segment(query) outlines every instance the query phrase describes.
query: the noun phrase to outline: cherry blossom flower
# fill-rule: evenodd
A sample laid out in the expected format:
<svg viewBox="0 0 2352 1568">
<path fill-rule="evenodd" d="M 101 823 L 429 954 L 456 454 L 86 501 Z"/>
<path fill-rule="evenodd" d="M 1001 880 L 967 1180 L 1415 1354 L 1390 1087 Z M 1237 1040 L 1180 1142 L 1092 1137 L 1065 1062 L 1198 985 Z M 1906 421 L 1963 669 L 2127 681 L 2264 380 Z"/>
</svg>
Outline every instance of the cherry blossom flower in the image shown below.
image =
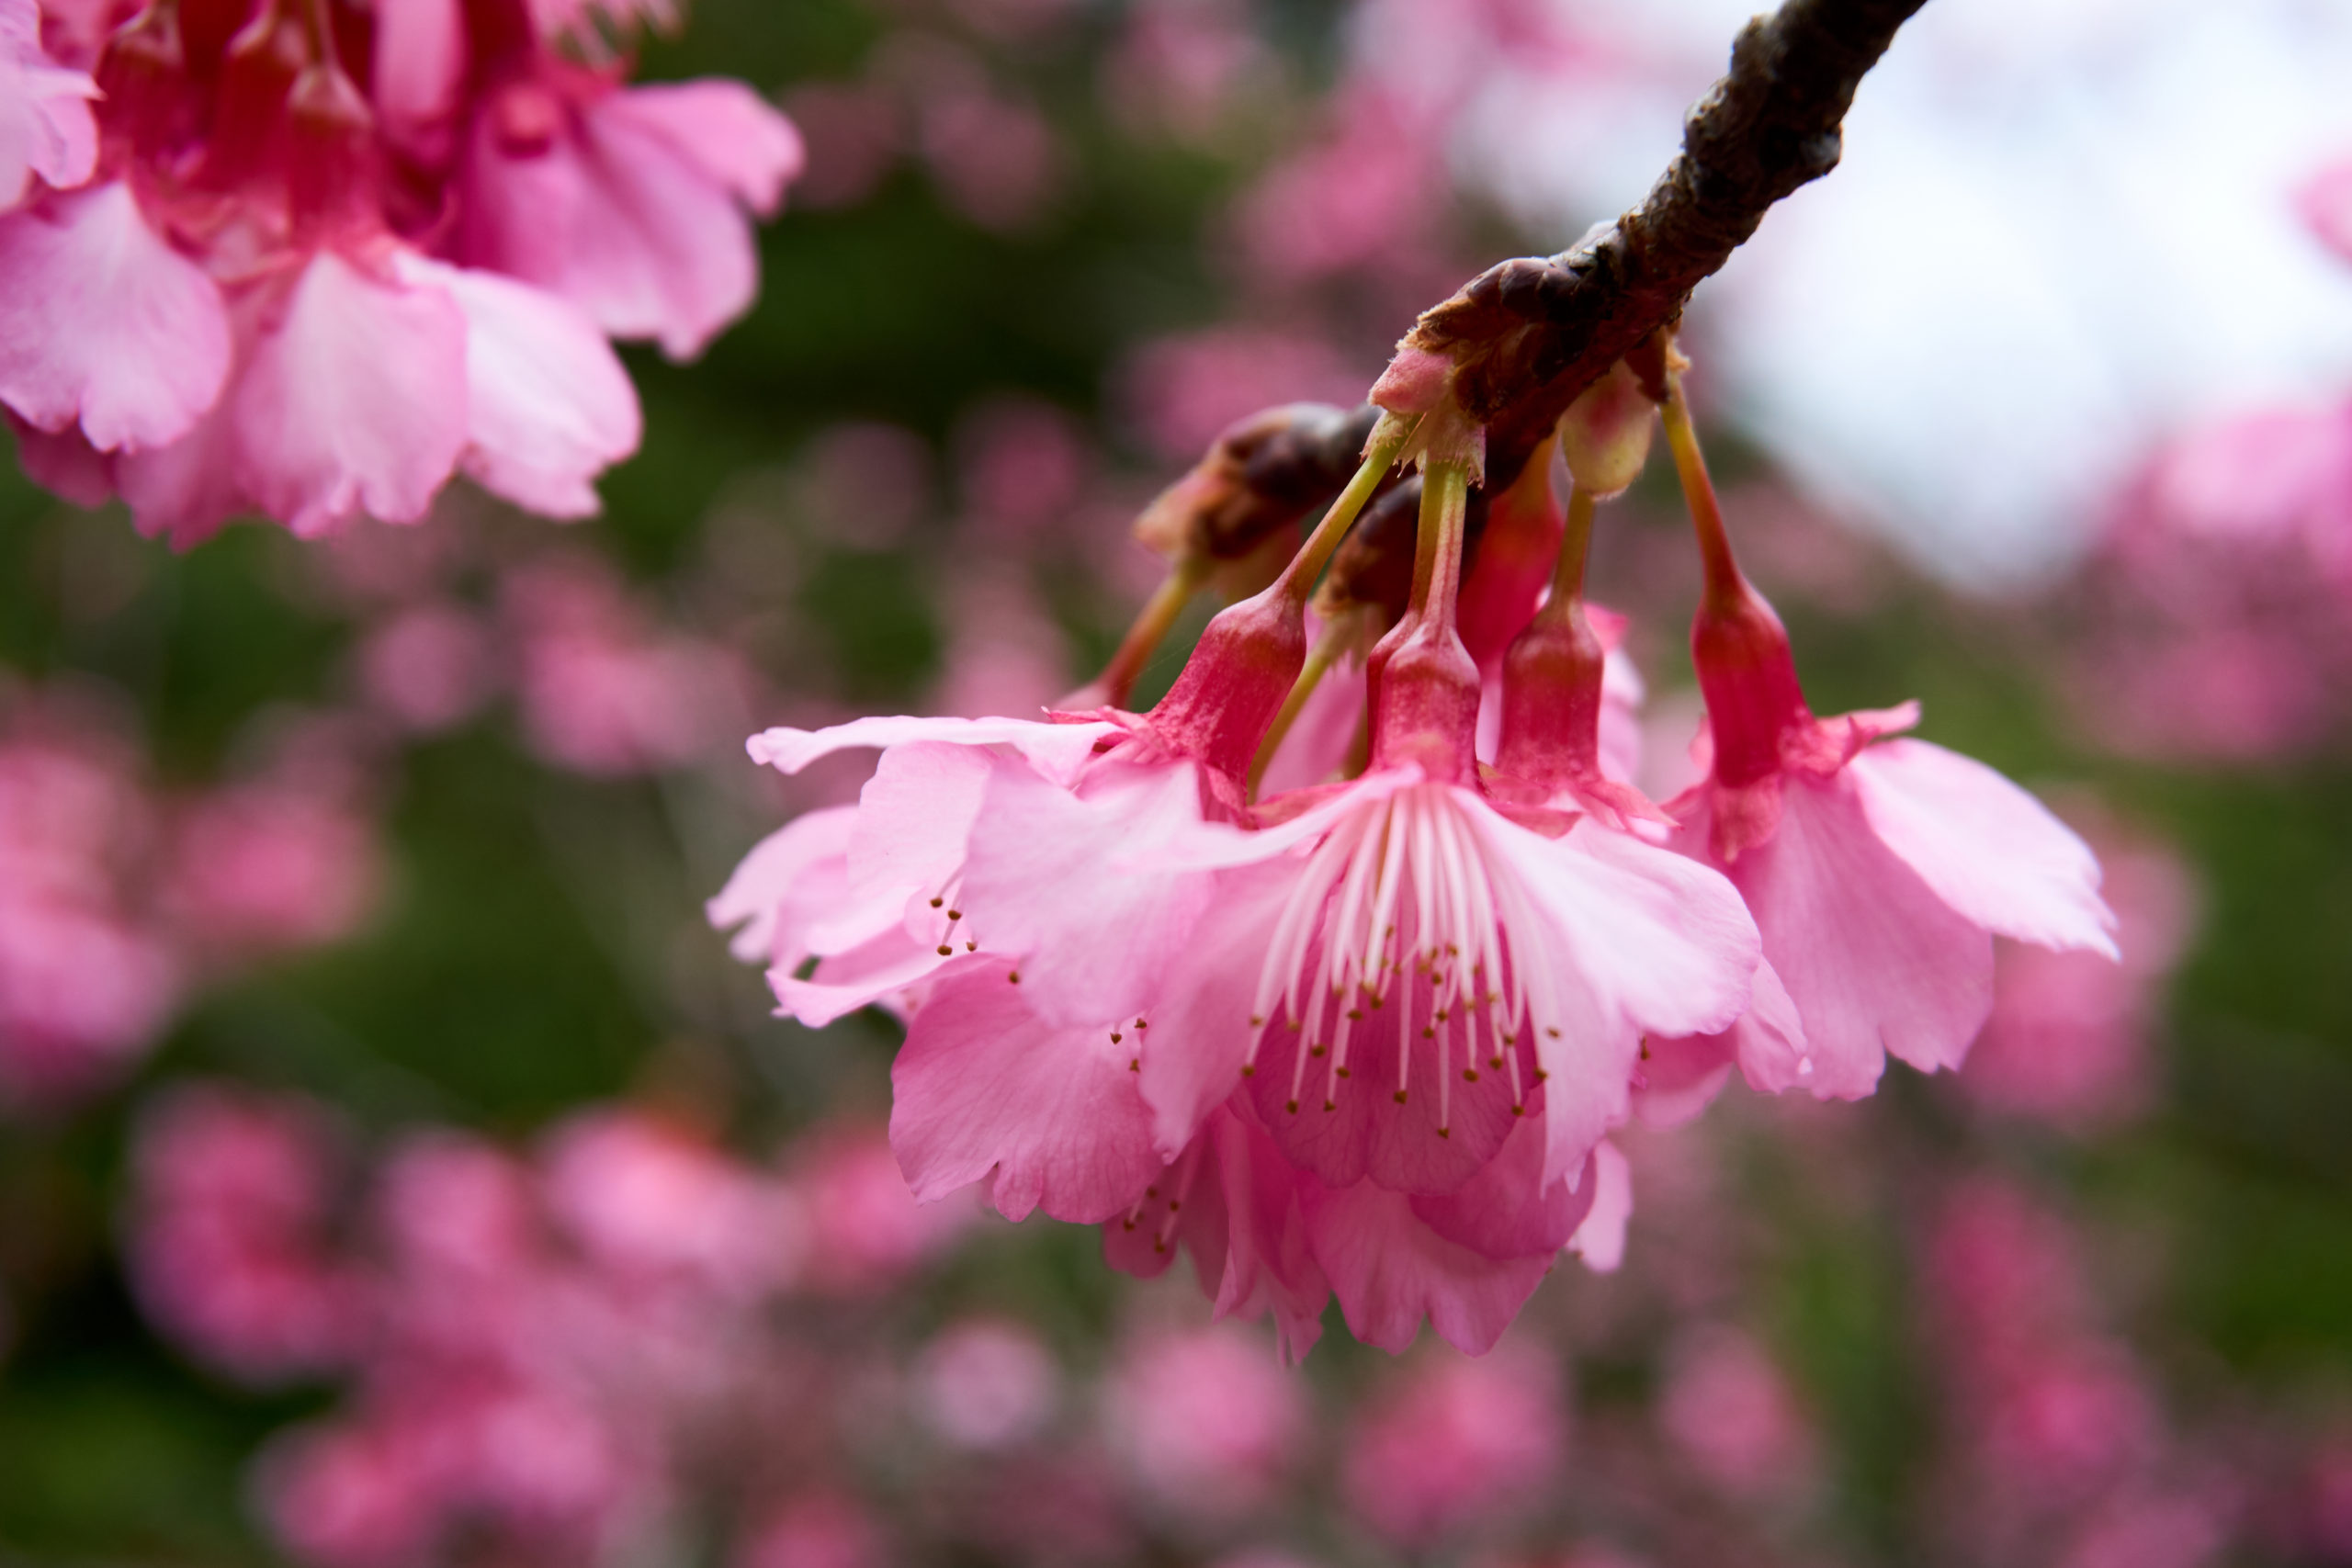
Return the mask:
<svg viewBox="0 0 2352 1568">
<path fill-rule="evenodd" d="M 1924 741 L 1887 739 L 1916 722 L 1917 706 L 1818 721 L 1805 705 L 1784 630 L 1735 565 L 1678 387 L 1667 408 L 1668 429 L 1698 528 L 1708 581 L 1693 632 L 1694 660 L 1707 704 L 1708 778 L 1667 807 L 1680 822 L 1676 845 L 1732 878 L 1760 929 L 1770 970 L 1758 973 L 1759 1007 L 1729 1041 L 1750 1084 L 1774 1092 L 1801 1085 L 1821 1098 L 1856 1098 L 1873 1090 L 1889 1053 L 1924 1070 L 1958 1066 L 1992 1008 L 1995 936 L 2114 956 L 2113 917 L 2098 897 L 2098 864 L 2081 840 L 2029 795 L 1984 765 Z"/>
<path fill-rule="evenodd" d="M 805 1282 L 814 1291 L 854 1297 L 867 1296 L 897 1287 L 948 1250 L 960 1236 L 975 1211 L 954 1203 L 921 1204 L 910 1193 L 880 1127 L 837 1124 L 821 1131 L 790 1153 L 784 1171 L 788 1187 L 798 1195 L 808 1231 Z"/>
<path fill-rule="evenodd" d="M 245 1380 L 268 1383 L 336 1366 L 353 1350 L 361 1280 L 332 1258 L 328 1249 L 343 1149 L 320 1108 L 301 1099 L 272 1100 L 202 1085 L 181 1089 L 148 1111 L 137 1139 L 139 1206 L 132 1218 L 130 1265 L 146 1314 L 174 1337 Z"/>
<path fill-rule="evenodd" d="M 1001 1213 L 1117 1224 L 1122 1267 L 1151 1272 L 1172 1239 L 1153 1200 L 1178 1204 L 1211 1165 L 1227 1233 L 1188 1235 L 1220 1313 L 1273 1307 L 1293 1352 L 1306 1348 L 1327 1290 L 1335 1288 L 1359 1337 L 1401 1349 L 1425 1317 L 1471 1349 L 1489 1347 L 1596 1203 L 1589 1176 L 1603 1133 L 1629 1115 L 1643 1039 L 1713 1032 L 1745 1012 L 1759 955 L 1754 926 L 1722 877 L 1592 817 L 1489 802 L 1474 758 L 1482 683 L 1456 630 L 1465 477 L 1461 466 L 1434 468 L 1424 495 L 1439 551 L 1412 615 L 1371 657 L 1371 766 L 1351 783 L 1251 801 L 1244 776 L 1307 664 L 1304 593 L 1405 437 L 1380 436 L 1357 481 L 1274 584 L 1216 619 L 1166 700 L 1146 716 L 1103 707 L 1094 724 L 890 719 L 756 737 L 752 754 L 792 771 L 847 743 L 888 748 L 858 807 L 804 818 L 754 851 L 711 908 L 805 1023 L 891 997 L 911 1019 L 893 1075 L 892 1143 L 918 1198 L 981 1184 Z M 1160 607 L 1139 622 L 1103 687 L 1119 692 Z M 1597 757 L 1601 669 L 1596 648 L 1581 754 Z M 1244 1192 L 1263 1225 L 1230 1223 Z M 1140 1228 L 1151 1257 L 1120 1243 Z M 1597 1263 L 1619 1245 L 1597 1232 Z"/>
<path fill-rule="evenodd" d="M 560 518 L 595 512 L 594 475 L 635 450 L 640 429 L 635 393 L 603 333 L 661 336 L 675 355 L 691 353 L 749 303 L 757 279 L 743 207 L 772 211 L 800 158 L 791 126 L 741 85 L 715 81 L 624 89 L 617 70 L 564 62 L 591 21 L 578 6 L 534 17 L 520 0 L 401 0 L 336 27 L 277 6 L 246 26 L 220 7 L 145 14 L 101 32 L 96 138 L 75 128 L 89 113 L 65 73 L 40 63 L 30 26 L 6 25 L 8 69 L 27 84 L 8 103 L 47 139 L 21 155 L 47 184 L 0 219 L 0 389 L 33 476 L 85 504 L 119 493 L 142 530 L 189 546 L 246 511 L 269 514 L 307 537 L 362 515 L 413 522 L 458 470 L 514 504 Z M 349 73 L 352 60 L 371 65 L 365 89 Z M 12 118 L 0 144 L 32 135 Z"/>
<path fill-rule="evenodd" d="M 153 1043 L 184 996 L 187 967 L 137 893 L 137 875 L 153 844 L 154 806 L 141 786 L 136 754 L 98 712 L 62 694 L 10 693 L 0 716 L 0 1101 L 17 1111 L 69 1105 L 120 1074 Z"/>
</svg>

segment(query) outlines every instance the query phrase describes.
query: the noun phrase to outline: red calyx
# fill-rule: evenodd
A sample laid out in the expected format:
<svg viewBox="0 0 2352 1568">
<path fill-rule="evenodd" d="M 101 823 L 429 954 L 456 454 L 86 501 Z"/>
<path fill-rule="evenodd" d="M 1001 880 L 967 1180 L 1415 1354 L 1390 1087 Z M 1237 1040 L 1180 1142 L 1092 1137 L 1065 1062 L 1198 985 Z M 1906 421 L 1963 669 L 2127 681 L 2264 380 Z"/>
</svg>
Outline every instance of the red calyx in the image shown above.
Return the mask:
<svg viewBox="0 0 2352 1568">
<path fill-rule="evenodd" d="M 1707 593 L 1692 626 L 1692 652 L 1712 734 L 1716 783 L 1736 789 L 1754 784 L 1781 772 L 1786 739 L 1814 723 L 1801 688 L 1786 631 L 1774 611 L 1743 579 L 1736 576 Z"/>
</svg>

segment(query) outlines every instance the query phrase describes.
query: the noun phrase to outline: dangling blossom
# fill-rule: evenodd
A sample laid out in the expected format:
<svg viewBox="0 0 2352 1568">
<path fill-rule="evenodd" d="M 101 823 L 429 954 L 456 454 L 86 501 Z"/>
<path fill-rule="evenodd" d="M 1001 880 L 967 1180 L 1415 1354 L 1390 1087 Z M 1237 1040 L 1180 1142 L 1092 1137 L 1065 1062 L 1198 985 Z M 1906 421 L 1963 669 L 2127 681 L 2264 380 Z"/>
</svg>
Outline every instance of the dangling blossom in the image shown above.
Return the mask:
<svg viewBox="0 0 2352 1568">
<path fill-rule="evenodd" d="M 1691 640 L 1707 712 L 1708 776 L 1667 808 L 1679 822 L 1675 846 L 1731 877 L 1760 928 L 1768 967 L 1758 976 L 1758 1010 L 1716 1044 L 1756 1088 L 1774 1091 L 1800 1086 L 1823 1098 L 1855 1098 L 1872 1092 L 1889 1054 L 1926 1071 L 1959 1066 L 1993 1007 L 1994 936 L 2114 957 L 2113 917 L 2098 896 L 2099 865 L 2083 841 L 2026 792 L 1983 764 L 1923 740 L 1891 739 L 1917 722 L 1917 705 L 1816 720 L 1804 699 L 1785 631 L 1735 564 L 1678 384 L 1666 405 L 1668 432 L 1698 529 L 1706 582 Z"/>
<path fill-rule="evenodd" d="M 84 505 L 119 493 L 142 530 L 192 545 L 237 514 L 258 511 L 311 536 L 363 515 L 413 522 L 458 470 L 514 504 L 560 518 L 595 512 L 594 475 L 636 449 L 640 422 L 634 391 L 603 333 L 663 336 L 676 355 L 689 353 L 749 303 L 756 279 L 741 204 L 770 211 L 800 159 L 789 124 L 741 85 L 721 81 L 623 89 L 617 64 L 590 68 L 559 60 L 593 21 L 577 12 L 536 20 L 520 0 L 396 0 L 365 11 L 272 0 L 249 18 L 228 0 L 188 0 L 145 12 L 111 31 L 97 55 L 97 156 L 41 163 L 52 186 L 0 218 L 0 392 L 32 477 Z M 458 156 L 475 127 L 499 124 L 513 156 L 554 168 L 550 146 L 572 110 L 619 125 L 599 168 L 627 188 L 601 204 L 483 186 Z M 469 241 L 489 203 L 532 203 L 528 254 Z M 571 96 L 538 101 L 547 82 Z"/>
<path fill-rule="evenodd" d="M 1370 766 L 1352 782 L 1252 798 L 1253 762 L 1329 661 L 1308 660 L 1304 593 L 1408 439 L 1409 419 L 1382 434 L 1351 489 L 1272 587 L 1217 617 L 1166 701 L 1146 716 L 1097 707 L 1085 724 L 874 719 L 818 735 L 777 730 L 753 740 L 753 755 L 794 769 L 842 743 L 888 745 L 859 806 L 806 818 L 756 850 L 711 909 L 805 1022 L 893 997 L 911 1018 L 894 1077 L 893 1145 L 919 1198 L 982 1183 L 1001 1213 L 1113 1224 L 1114 1259 L 1142 1272 L 1165 1258 L 1184 1193 L 1217 1191 L 1224 1234 L 1187 1234 L 1220 1311 L 1273 1309 L 1294 1354 L 1311 1343 L 1322 1302 L 1335 1289 L 1359 1337 L 1401 1349 L 1426 1318 L 1464 1348 L 1488 1348 L 1595 1206 L 1600 1139 L 1628 1113 L 1645 1036 L 1716 1032 L 1744 1012 L 1759 955 L 1755 928 L 1723 878 L 1588 812 L 1489 798 L 1474 753 L 1483 683 L 1456 628 L 1469 462 L 1457 455 L 1432 463 L 1422 494 L 1433 548 L 1421 597 L 1370 658 Z M 1162 596 L 1097 690 L 1116 693 L 1171 613 Z M 1598 753 L 1599 653 L 1582 742 Z"/>
</svg>

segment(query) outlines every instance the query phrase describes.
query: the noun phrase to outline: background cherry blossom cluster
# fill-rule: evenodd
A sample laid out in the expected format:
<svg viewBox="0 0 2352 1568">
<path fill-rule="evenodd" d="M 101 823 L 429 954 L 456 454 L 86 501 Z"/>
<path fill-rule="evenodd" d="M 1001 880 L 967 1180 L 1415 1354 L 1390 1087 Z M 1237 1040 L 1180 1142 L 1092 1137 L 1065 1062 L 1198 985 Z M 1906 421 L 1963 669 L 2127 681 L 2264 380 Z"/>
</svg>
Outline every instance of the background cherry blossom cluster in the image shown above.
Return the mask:
<svg viewBox="0 0 2352 1568">
<path fill-rule="evenodd" d="M 1 164 L 1 389 L 28 473 L 84 505 L 120 493 L 142 530 L 189 546 L 233 517 L 258 511 L 313 536 L 361 514 L 413 522 L 457 470 L 518 505 L 562 518 L 595 511 L 594 475 L 636 448 L 640 419 L 632 388 L 604 336 L 657 339 L 673 357 L 689 357 L 752 301 L 757 269 L 744 209 L 773 213 L 803 155 L 792 125 L 741 83 L 717 79 L 630 88 L 609 39 L 643 20 L 631 6 L 436 0 L 365 6 L 292 0 L 172 0 L 164 5 L 12 0 L 0 26 L 17 92 Z"/>
<path fill-rule="evenodd" d="M 1231 421 L 1284 402 L 1360 400 L 1411 314 L 1500 254 L 1551 252 L 1642 195 L 1747 9 L 1707 1 L 700 0 L 695 5 L 0 1 L 0 394 L 16 444 L 0 494 L 0 1549 L 33 1559 L 372 1567 L 696 1560 L 757 1568 L 948 1562 L 1660 1568 L 1721 1563 L 2311 1568 L 2352 1562 L 2351 994 L 2343 986 L 2352 333 L 2342 18 L 2290 0 L 2228 7 L 1932 0 L 1860 96 L 1842 170 L 1783 207 L 1691 309 L 1690 392 L 1747 572 L 1783 613 L 1820 713 L 1923 699 L 1925 734 L 2030 784 L 2098 855 L 2123 962 L 2004 944 L 1988 1021 L 1956 1075 L 1894 1068 L 1860 1105 L 1725 1091 L 1694 1126 L 1615 1133 L 1635 1208 L 1613 1273 L 1564 1261 L 1484 1358 L 1427 1334 L 1400 1356 L 1356 1343 L 1337 1307 L 1300 1368 L 1264 1323 L 1217 1322 L 1182 1252 L 1148 1281 L 1106 1266 L 1104 1232 L 914 1201 L 884 1134 L 902 1024 L 876 1009 L 803 1026 L 709 927 L 702 905 L 776 824 L 855 802 L 871 761 L 828 758 L 790 778 L 744 762 L 743 736 L 888 713 L 1031 716 L 1099 673 L 1169 564 L 1130 525 Z M 1589 590 L 1626 615 L 1606 739 L 1656 800 L 1690 783 L 1690 525 L 1660 465 L 1602 516 Z M 1231 575 L 1180 619 L 1130 695 L 1157 700 Z"/>
</svg>

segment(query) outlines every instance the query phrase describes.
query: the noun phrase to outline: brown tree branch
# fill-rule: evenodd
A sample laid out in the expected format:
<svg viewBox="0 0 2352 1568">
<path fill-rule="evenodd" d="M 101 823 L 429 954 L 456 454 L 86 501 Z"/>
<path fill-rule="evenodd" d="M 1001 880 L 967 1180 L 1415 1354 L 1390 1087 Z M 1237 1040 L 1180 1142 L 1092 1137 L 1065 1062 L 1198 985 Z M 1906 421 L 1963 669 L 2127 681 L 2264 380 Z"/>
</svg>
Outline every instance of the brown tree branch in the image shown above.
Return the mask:
<svg viewBox="0 0 2352 1568">
<path fill-rule="evenodd" d="M 1775 14 L 1752 19 L 1734 42 L 1729 70 L 1687 116 L 1683 149 L 1639 206 L 1559 256 L 1502 262 L 1421 316 L 1402 345 L 1443 354 L 1455 363 L 1454 390 L 1465 412 L 1487 426 L 1488 483 L 1506 486 L 1542 446 L 1570 402 L 1615 362 L 1679 318 L 1695 286 L 1720 268 L 1776 201 L 1834 168 L 1841 153 L 1841 122 L 1860 80 L 1925 0 L 1787 0 Z M 1336 494 L 1353 464 L 1335 466 L 1337 423 L 1317 424 L 1315 440 L 1268 441 L 1262 414 L 1229 431 L 1194 475 L 1216 468 L 1217 525 L 1193 526 L 1221 539 L 1250 536 L 1277 517 L 1298 516 Z M 1369 429 L 1374 411 L 1365 408 L 1346 429 Z M 1162 505 L 1178 500 L 1190 479 L 1163 496 Z M 1232 444 L 1253 434 L 1242 461 Z"/>
<path fill-rule="evenodd" d="M 1696 285 L 1720 268 L 1775 202 L 1837 166 L 1842 150 L 1841 123 L 1860 80 L 1925 0 L 1788 0 L 1776 14 L 1751 19 L 1733 45 L 1730 68 L 1686 118 L 1684 147 L 1641 205 L 1575 248 L 1551 259 L 1521 258 L 1499 264 L 1421 317 L 1404 344 L 1445 354 L 1455 362 L 1455 394 L 1469 415 L 1487 425 L 1490 478 L 1507 484 L 1577 394 L 1660 327 L 1677 320 Z"/>
</svg>

